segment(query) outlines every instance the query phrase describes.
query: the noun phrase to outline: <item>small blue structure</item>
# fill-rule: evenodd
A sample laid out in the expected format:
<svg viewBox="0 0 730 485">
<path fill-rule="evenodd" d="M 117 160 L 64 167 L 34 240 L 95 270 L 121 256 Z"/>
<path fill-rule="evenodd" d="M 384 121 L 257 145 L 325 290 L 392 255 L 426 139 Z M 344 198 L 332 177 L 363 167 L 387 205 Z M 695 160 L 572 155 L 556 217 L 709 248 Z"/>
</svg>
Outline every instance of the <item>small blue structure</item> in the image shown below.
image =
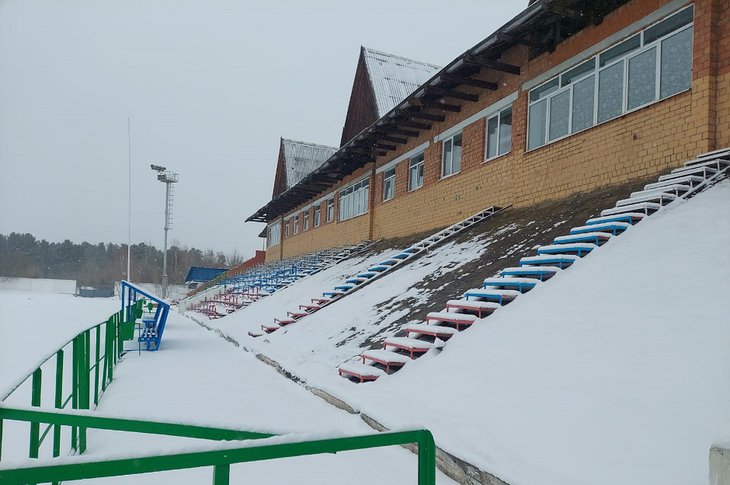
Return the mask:
<svg viewBox="0 0 730 485">
<path fill-rule="evenodd" d="M 215 278 L 228 270 L 225 268 L 211 268 L 205 267 L 191 266 L 185 278 L 185 284 L 196 283 L 204 283 L 209 281 Z"/>
<path fill-rule="evenodd" d="M 130 322 L 135 322 L 139 315 L 133 314 L 134 308 L 132 307 L 138 300 L 143 299 L 149 301 L 146 312 L 142 314 L 138 335 L 138 342 L 141 348 L 142 344 L 145 344 L 145 349 L 149 351 L 155 351 L 159 349 L 167 318 L 169 313 L 170 305 L 162 300 L 148 293 L 136 286 L 124 280 L 121 283 L 121 306 L 122 310 L 126 310 L 125 321 Z M 154 309 L 154 314 L 150 311 Z"/>
</svg>

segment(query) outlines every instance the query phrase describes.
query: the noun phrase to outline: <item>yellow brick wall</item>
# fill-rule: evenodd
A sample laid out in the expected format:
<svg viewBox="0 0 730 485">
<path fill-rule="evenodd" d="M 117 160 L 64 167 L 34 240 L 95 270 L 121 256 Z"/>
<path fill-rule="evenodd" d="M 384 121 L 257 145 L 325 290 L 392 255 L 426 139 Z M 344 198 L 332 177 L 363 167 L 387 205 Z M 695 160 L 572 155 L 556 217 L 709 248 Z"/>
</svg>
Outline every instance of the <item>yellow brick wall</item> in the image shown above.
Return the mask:
<svg viewBox="0 0 730 485">
<path fill-rule="evenodd" d="M 715 16 L 717 20 L 718 51 L 717 52 L 717 80 L 716 84 L 717 92 L 716 110 L 717 114 L 717 148 L 721 148 L 730 147 L 730 2 L 727 0 L 714 0 L 717 2 L 719 13 Z"/>
<path fill-rule="evenodd" d="M 730 147 L 730 73 L 724 75 L 718 76 L 717 83 L 718 92 L 717 103 L 717 147 L 720 148 Z"/>
</svg>

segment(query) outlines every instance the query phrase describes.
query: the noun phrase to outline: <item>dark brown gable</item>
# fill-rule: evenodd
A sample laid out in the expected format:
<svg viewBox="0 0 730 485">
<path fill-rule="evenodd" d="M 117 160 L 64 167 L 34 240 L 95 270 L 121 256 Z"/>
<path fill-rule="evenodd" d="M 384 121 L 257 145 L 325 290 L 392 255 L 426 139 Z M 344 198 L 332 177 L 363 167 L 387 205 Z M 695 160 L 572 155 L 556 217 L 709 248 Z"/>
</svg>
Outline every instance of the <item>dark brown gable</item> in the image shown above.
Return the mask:
<svg viewBox="0 0 730 485">
<path fill-rule="evenodd" d="M 285 162 L 283 140 L 280 139 L 280 146 L 276 169 L 272 198 L 273 198 L 287 190 Z"/>
<path fill-rule="evenodd" d="M 355 136 L 378 119 L 376 103 L 364 58 L 364 49 L 362 46 L 361 49 L 356 71 L 341 140 L 341 146 L 346 143 Z"/>
</svg>

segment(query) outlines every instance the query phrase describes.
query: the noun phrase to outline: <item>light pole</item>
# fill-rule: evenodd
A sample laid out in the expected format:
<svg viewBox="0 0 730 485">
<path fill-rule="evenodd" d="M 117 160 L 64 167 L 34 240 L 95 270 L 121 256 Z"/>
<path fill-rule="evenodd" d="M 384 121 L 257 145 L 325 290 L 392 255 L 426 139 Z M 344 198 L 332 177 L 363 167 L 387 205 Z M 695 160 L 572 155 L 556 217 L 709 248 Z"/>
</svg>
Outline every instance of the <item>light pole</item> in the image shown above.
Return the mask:
<svg viewBox="0 0 730 485">
<path fill-rule="evenodd" d="M 157 179 L 166 185 L 165 210 L 164 238 L 163 261 L 162 288 L 162 298 L 166 298 L 168 285 L 167 266 L 167 240 L 168 232 L 172 224 L 172 207 L 173 197 L 172 184 L 178 183 L 178 174 L 168 170 L 162 166 L 151 164 L 151 169 L 157 172 Z"/>
</svg>

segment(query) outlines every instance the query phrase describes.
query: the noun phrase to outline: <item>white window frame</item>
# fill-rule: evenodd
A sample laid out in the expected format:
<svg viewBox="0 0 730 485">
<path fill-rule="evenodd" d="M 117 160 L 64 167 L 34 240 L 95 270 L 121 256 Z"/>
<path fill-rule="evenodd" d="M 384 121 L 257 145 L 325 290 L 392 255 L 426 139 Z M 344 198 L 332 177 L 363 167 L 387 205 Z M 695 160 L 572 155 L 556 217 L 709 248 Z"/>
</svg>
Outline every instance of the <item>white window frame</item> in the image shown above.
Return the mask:
<svg viewBox="0 0 730 485">
<path fill-rule="evenodd" d="M 503 127 L 502 118 L 503 113 L 509 111 L 511 116 L 513 116 L 512 105 L 510 105 L 495 113 L 494 115 L 487 117 L 485 125 L 485 161 L 489 161 L 498 158 L 511 152 L 512 144 L 512 134 L 510 137 L 509 145 L 504 153 L 500 151 L 500 144 L 502 125 Z M 492 156 L 488 156 L 489 150 L 489 122 L 494 119 L 497 119 L 497 148 L 496 155 Z"/>
<path fill-rule="evenodd" d="M 339 221 L 345 221 L 367 213 L 369 208 L 369 178 L 365 178 L 350 185 L 339 192 Z"/>
<path fill-rule="evenodd" d="M 441 178 L 446 178 L 457 174 L 461 172 L 461 167 L 463 159 L 463 131 L 459 131 L 442 141 L 442 155 L 441 174 Z M 459 162 L 459 170 L 454 171 L 454 160 L 453 156 L 454 152 L 454 141 L 458 136 L 461 140 L 461 146 Z M 448 161 L 449 172 L 447 174 L 446 145 L 447 143 L 451 143 L 451 155 Z"/>
<path fill-rule="evenodd" d="M 291 234 L 290 233 L 290 220 L 286 220 L 288 221 L 285 221 L 285 237 L 288 238 L 289 238 Z"/>
<path fill-rule="evenodd" d="M 408 172 L 408 191 L 410 192 L 416 190 L 424 186 L 425 172 L 425 152 L 421 152 L 416 154 L 409 159 Z M 413 170 L 417 168 L 417 173 L 418 175 L 416 181 L 417 185 L 414 186 L 413 179 Z M 413 162 L 420 156 L 420 161 L 415 163 Z"/>
<path fill-rule="evenodd" d="M 297 235 L 299 232 L 299 214 L 296 214 L 294 217 L 294 227 L 293 231 L 294 235 Z"/>
<path fill-rule="evenodd" d="M 387 201 L 393 199 L 395 196 L 395 189 L 396 171 L 395 167 L 394 167 L 383 172 L 383 201 Z M 388 194 L 388 189 L 390 189 L 390 194 Z"/>
<path fill-rule="evenodd" d="M 554 76 L 530 90 L 528 94 L 527 134 L 525 143 L 526 151 L 529 152 L 611 121 L 625 115 L 691 90 L 691 86 L 685 89 L 662 98 L 660 89 L 661 85 L 661 50 L 663 41 L 688 29 L 694 29 L 694 20 L 648 43 L 644 43 L 644 36 L 646 31 L 666 20 L 687 10 L 695 8 L 692 4 L 671 13 L 645 27 L 640 31 L 632 34 Z M 656 47 L 655 84 L 654 99 L 641 105 L 628 109 L 628 66 L 629 60 Z M 623 75 L 621 112 L 617 115 L 598 122 L 599 98 L 599 88 L 600 72 L 623 62 Z M 592 125 L 572 132 L 573 119 L 574 86 L 594 75 L 593 110 Z M 568 125 L 568 134 L 550 140 L 550 103 L 551 99 L 569 90 Z M 532 107 L 545 101 L 545 137 L 542 144 L 530 148 L 529 144 L 531 128 L 529 118 Z M 637 36 L 640 40 L 639 47 L 623 53 L 602 66 L 600 64 L 600 56 L 615 47 Z M 562 85 L 562 76 L 576 67 L 592 60 L 594 64 L 593 69 L 584 73 L 580 76 L 570 80 L 569 84 Z M 530 100 L 532 92 L 557 80 L 558 88 L 535 101 Z M 691 42 L 694 47 L 694 34 Z"/>
<path fill-rule="evenodd" d="M 326 219 L 327 223 L 333 222 L 335 217 L 335 200 L 334 196 L 328 199 L 327 200 L 327 210 Z"/>
<path fill-rule="evenodd" d="M 275 246 L 279 244 L 281 240 L 281 221 L 279 221 L 270 225 L 268 229 L 267 247 L 271 247 Z"/>
<path fill-rule="evenodd" d="M 309 209 L 306 209 L 308 210 L 302 211 L 302 232 L 307 231 L 309 228 Z"/>
<path fill-rule="evenodd" d="M 314 226 L 315 228 L 320 226 L 321 220 L 321 205 L 318 205 L 313 208 L 313 216 Z"/>
</svg>

